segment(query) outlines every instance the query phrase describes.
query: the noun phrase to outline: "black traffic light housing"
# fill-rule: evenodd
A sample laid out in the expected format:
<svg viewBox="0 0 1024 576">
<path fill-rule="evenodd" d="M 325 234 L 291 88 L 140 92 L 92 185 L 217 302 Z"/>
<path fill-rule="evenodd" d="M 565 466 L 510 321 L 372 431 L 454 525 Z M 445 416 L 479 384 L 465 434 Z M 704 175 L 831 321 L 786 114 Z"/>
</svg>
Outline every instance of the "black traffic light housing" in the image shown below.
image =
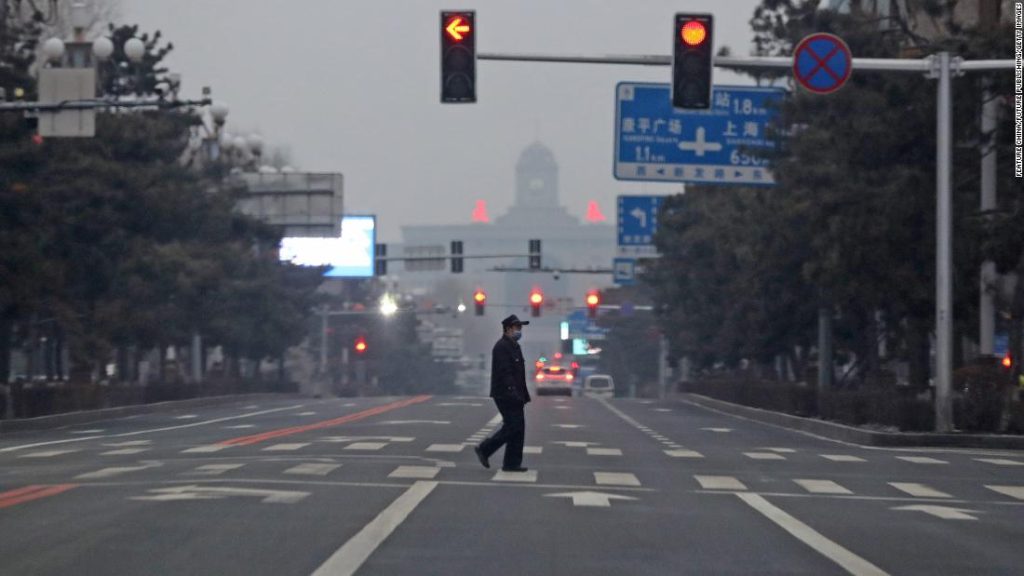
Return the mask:
<svg viewBox="0 0 1024 576">
<path fill-rule="evenodd" d="M 441 103 L 476 103 L 476 78 L 475 11 L 464 10 L 462 11 L 442 11 L 440 21 L 441 47 Z"/>
<path fill-rule="evenodd" d="M 673 107 L 685 109 L 708 109 L 711 105 L 713 58 L 713 16 L 709 14 L 676 13 L 673 31 L 672 101 Z"/>
<path fill-rule="evenodd" d="M 463 242 L 458 240 L 454 241 L 451 241 L 450 247 L 451 263 L 451 273 L 462 273 L 464 269 L 464 261 L 462 257 L 463 253 Z"/>
<path fill-rule="evenodd" d="M 529 270 L 538 270 L 542 268 L 541 251 L 541 239 L 530 239 L 528 242 L 529 264 Z"/>
</svg>

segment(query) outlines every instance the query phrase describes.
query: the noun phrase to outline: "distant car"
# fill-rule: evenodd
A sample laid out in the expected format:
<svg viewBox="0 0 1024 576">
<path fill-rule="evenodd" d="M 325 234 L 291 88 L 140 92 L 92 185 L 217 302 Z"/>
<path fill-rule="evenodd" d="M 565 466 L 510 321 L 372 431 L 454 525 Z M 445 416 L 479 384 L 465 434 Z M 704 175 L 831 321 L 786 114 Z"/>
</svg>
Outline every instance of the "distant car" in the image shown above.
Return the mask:
<svg viewBox="0 0 1024 576">
<path fill-rule="evenodd" d="M 536 391 L 538 395 L 552 394 L 572 395 L 573 386 L 575 379 L 575 373 L 570 369 L 564 368 L 560 366 L 545 366 L 537 371 L 534 378 Z"/>
<path fill-rule="evenodd" d="M 610 375 L 602 374 L 592 374 L 585 378 L 583 386 L 583 395 L 605 398 L 612 398 L 614 395 L 614 381 Z"/>
</svg>

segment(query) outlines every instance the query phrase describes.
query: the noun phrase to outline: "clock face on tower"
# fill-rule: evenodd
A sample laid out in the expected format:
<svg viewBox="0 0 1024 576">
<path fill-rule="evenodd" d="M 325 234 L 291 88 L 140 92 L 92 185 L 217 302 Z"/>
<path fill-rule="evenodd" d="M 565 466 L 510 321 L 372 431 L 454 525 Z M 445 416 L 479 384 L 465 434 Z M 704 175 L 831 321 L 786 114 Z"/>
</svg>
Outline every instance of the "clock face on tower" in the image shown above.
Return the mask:
<svg viewBox="0 0 1024 576">
<path fill-rule="evenodd" d="M 529 181 L 528 186 L 530 190 L 537 191 L 543 190 L 545 186 L 544 180 L 540 178 L 534 178 Z"/>
</svg>

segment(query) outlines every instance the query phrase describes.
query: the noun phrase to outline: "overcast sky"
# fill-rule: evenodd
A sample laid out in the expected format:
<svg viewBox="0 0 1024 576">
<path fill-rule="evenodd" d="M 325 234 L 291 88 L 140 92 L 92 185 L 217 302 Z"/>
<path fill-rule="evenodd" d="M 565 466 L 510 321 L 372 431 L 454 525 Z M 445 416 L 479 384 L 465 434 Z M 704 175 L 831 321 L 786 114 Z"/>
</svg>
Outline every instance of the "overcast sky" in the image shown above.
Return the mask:
<svg viewBox="0 0 1024 576">
<path fill-rule="evenodd" d="M 439 10 L 456 8 L 477 10 L 477 52 L 584 54 L 670 54 L 673 14 L 680 11 L 711 12 L 715 17 L 716 49 L 728 45 L 739 56 L 751 50 L 749 20 L 759 0 L 682 1 L 490 0 L 453 2 L 422 0 L 120 0 L 123 23 L 137 23 L 146 31 L 160 30 L 176 46 L 166 63 L 183 76 L 183 95 L 194 98 L 206 84 L 230 107 L 228 131 L 261 133 L 269 146 L 286 149 L 297 169 L 344 173 L 346 212 L 378 215 L 383 241 L 399 242 L 402 224 L 468 224 L 476 199 L 485 200 L 492 219 L 504 212 L 514 198 L 514 165 L 521 150 L 537 138 L 552 149 L 560 168 L 561 201 L 573 215 L 583 217 L 588 200 L 596 200 L 609 218 L 614 218 L 614 199 L 618 194 L 675 192 L 679 185 L 625 183 L 612 178 L 615 83 L 622 81 L 669 82 L 669 67 L 651 67 L 478 61 L 477 104 L 443 105 L 439 103 Z M 751 84 L 748 79 L 716 69 L 715 84 Z"/>
</svg>

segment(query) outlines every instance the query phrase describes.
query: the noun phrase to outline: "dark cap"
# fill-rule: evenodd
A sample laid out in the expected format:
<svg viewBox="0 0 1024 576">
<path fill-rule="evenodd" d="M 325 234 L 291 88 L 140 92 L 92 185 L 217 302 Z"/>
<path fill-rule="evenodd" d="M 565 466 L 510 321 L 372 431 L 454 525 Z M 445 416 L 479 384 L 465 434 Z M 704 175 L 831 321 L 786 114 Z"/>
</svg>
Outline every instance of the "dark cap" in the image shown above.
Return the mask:
<svg viewBox="0 0 1024 576">
<path fill-rule="evenodd" d="M 531 323 L 528 321 L 522 321 L 514 314 L 507 317 L 501 321 L 503 328 L 507 328 L 514 325 L 527 325 Z"/>
</svg>

